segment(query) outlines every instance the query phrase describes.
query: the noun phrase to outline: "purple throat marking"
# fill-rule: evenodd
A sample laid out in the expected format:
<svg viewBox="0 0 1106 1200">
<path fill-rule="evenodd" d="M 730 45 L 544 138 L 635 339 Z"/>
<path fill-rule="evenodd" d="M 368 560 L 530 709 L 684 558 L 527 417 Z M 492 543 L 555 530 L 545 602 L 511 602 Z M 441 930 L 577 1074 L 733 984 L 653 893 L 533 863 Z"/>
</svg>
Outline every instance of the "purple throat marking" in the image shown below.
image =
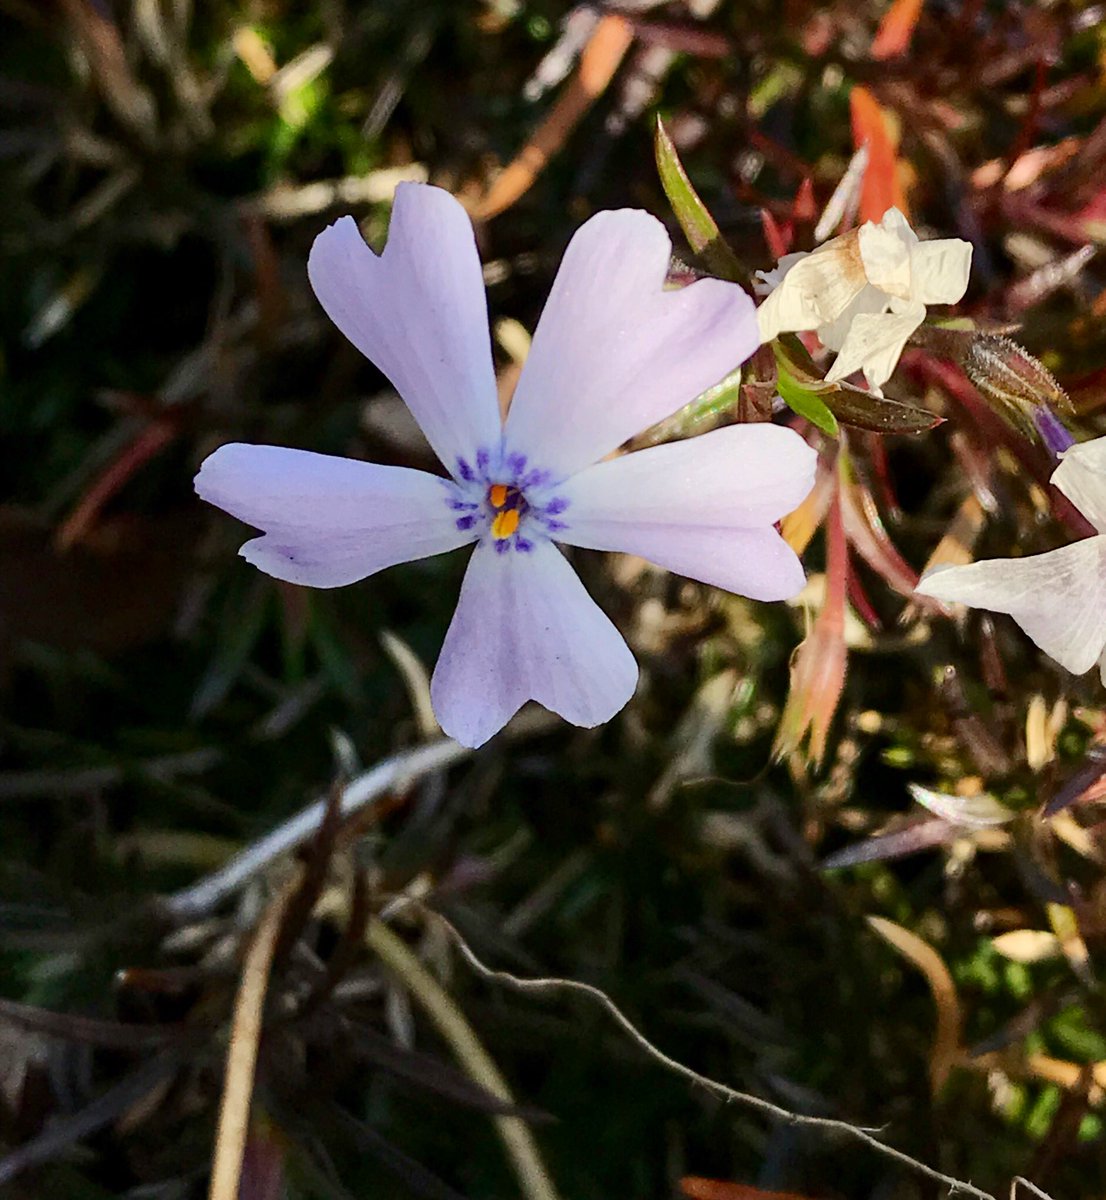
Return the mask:
<svg viewBox="0 0 1106 1200">
<path fill-rule="evenodd" d="M 497 554 L 505 554 L 513 550 L 524 554 L 533 552 L 536 543 L 570 527 L 559 517 L 569 508 L 569 499 L 554 492 L 555 483 L 549 471 L 532 466 L 526 454 L 479 447 L 471 458 L 457 456 L 454 479 L 442 481 L 448 492 L 446 502 L 458 531 L 472 532 L 478 540 L 491 540 Z"/>
</svg>

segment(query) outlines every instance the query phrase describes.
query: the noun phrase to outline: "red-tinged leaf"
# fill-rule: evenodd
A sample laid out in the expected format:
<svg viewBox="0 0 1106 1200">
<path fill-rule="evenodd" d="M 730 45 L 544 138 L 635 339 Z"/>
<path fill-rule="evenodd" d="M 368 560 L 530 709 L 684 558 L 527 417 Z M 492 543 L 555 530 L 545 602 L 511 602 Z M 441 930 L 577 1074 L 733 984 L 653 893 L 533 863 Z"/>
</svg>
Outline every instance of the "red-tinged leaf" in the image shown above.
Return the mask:
<svg viewBox="0 0 1106 1200">
<path fill-rule="evenodd" d="M 173 440 L 177 432 L 176 423 L 167 416 L 143 428 L 96 479 L 56 533 L 55 542 L 59 549 L 65 550 L 81 540 L 94 524 L 105 506 L 142 466 L 154 457 Z"/>
<path fill-rule="evenodd" d="M 846 534 L 850 543 L 873 570 L 894 590 L 906 598 L 915 600 L 914 591 L 918 581 L 918 575 L 902 557 L 886 532 L 873 497 L 868 489 L 856 483 L 842 484 L 841 494 L 842 512 Z"/>
<path fill-rule="evenodd" d="M 789 221 L 782 226 L 777 222 L 769 210 L 762 208 L 761 213 L 762 227 L 766 244 L 772 257 L 778 259 L 782 257 L 789 252 L 793 238 L 793 227 Z"/>
<path fill-rule="evenodd" d="M 848 578 L 848 599 L 858 615 L 871 632 L 877 633 L 882 631 L 883 625 L 855 571 L 850 571 Z"/>
<path fill-rule="evenodd" d="M 913 33 L 923 6 L 923 0 L 895 0 L 881 21 L 870 50 L 871 58 L 878 61 L 896 57 L 904 53 L 909 47 Z"/>
<path fill-rule="evenodd" d="M 788 1192 L 767 1191 L 747 1185 L 700 1177 L 688 1176 L 680 1180 L 680 1189 L 689 1200 L 812 1200 L 809 1196 Z"/>
<path fill-rule="evenodd" d="M 890 207 L 897 207 L 909 219 L 909 211 L 899 175 L 896 143 L 892 136 L 889 119 L 873 95 L 864 87 L 856 84 L 850 92 L 850 107 L 854 147 L 867 144 L 869 151 L 868 163 L 862 184 L 858 218 L 860 222 L 879 221 Z"/>
<path fill-rule="evenodd" d="M 881 502 L 893 520 L 901 516 L 902 510 L 899 503 L 885 442 L 879 436 L 868 436 L 866 440 L 866 447 L 872 471 L 875 477 Z"/>
<path fill-rule="evenodd" d="M 812 178 L 808 175 L 803 178 L 792 206 L 791 218 L 793 222 L 813 223 L 817 219 L 818 211 L 814 195 Z"/>
</svg>

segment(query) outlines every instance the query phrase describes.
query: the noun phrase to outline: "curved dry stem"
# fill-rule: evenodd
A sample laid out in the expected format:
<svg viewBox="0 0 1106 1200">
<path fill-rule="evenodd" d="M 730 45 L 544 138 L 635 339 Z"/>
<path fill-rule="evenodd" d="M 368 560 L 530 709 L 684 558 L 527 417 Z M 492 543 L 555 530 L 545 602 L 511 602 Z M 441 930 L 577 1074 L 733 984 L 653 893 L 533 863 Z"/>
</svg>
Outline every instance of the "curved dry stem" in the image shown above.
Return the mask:
<svg viewBox="0 0 1106 1200">
<path fill-rule="evenodd" d="M 598 1003 L 643 1052 L 662 1066 L 724 1100 L 741 1104 L 785 1123 L 844 1135 L 861 1142 L 908 1168 L 948 1187 L 951 1192 L 974 1197 L 978 1200 L 997 1200 L 994 1195 L 939 1171 L 886 1144 L 874 1135 L 874 1131 L 840 1120 L 798 1114 L 751 1094 L 738 1091 L 695 1071 L 667 1055 L 648 1040 L 602 990 L 582 982 L 560 978 L 523 979 L 507 972 L 487 967 L 477 956 L 457 929 L 443 916 L 420 905 L 422 910 L 446 930 L 469 967 L 486 981 L 502 984 L 525 994 L 548 995 L 579 994 Z"/>
<path fill-rule="evenodd" d="M 473 1080 L 506 1104 L 515 1104 L 508 1085 L 463 1015 L 448 994 L 400 938 L 378 919 L 369 922 L 366 934 L 367 942 L 423 1008 L 452 1049 L 460 1064 Z M 514 1168 L 521 1188 L 528 1200 L 558 1200 L 558 1194 L 544 1167 L 535 1141 L 527 1125 L 520 1117 L 500 1115 L 493 1118 L 498 1133 Z"/>
</svg>

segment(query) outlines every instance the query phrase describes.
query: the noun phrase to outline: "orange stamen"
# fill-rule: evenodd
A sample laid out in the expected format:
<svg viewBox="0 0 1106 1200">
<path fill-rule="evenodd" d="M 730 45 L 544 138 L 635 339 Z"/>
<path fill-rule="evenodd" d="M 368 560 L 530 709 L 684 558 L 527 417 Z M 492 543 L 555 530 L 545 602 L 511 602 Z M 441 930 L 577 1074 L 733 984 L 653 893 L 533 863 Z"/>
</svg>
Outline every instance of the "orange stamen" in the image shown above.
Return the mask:
<svg viewBox="0 0 1106 1200">
<path fill-rule="evenodd" d="M 519 512 L 515 508 L 499 512 L 492 522 L 491 531 L 494 537 L 499 540 L 504 540 L 510 537 L 517 531 L 519 524 Z"/>
<path fill-rule="evenodd" d="M 508 486 L 503 484 L 494 484 L 489 489 L 488 498 L 493 508 L 500 509 L 505 505 L 508 495 Z"/>
</svg>

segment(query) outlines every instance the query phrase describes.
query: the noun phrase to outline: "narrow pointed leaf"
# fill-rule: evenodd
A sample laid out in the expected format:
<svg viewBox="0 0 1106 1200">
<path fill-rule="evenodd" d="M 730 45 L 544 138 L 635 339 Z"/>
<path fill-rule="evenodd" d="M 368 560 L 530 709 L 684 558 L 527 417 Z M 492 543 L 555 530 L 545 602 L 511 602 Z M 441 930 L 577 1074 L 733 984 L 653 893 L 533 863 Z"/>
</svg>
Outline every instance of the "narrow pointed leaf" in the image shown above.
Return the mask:
<svg viewBox="0 0 1106 1200">
<path fill-rule="evenodd" d="M 819 863 L 822 870 L 840 869 L 877 861 L 889 861 L 907 856 L 951 842 L 963 835 L 963 827 L 937 817 L 915 822 L 903 828 L 871 837 L 828 855 Z"/>
<path fill-rule="evenodd" d="M 1009 823 L 1017 814 L 1002 803 L 989 793 L 984 792 L 973 796 L 960 796 L 936 791 L 911 783 L 907 787 L 915 801 L 940 817 L 958 825 L 979 828 L 998 826 Z"/>
<path fill-rule="evenodd" d="M 929 410 L 879 396 L 841 381 L 828 386 L 830 390 L 822 397 L 826 404 L 842 424 L 866 431 L 882 434 L 916 434 L 928 431 L 943 423 L 944 419 Z"/>
<path fill-rule="evenodd" d="M 816 402 L 841 424 L 879 434 L 915 434 L 925 432 L 941 424 L 943 419 L 928 410 L 885 398 L 842 381 L 828 383 L 820 376 L 801 341 L 793 335 L 783 335 L 773 343 L 777 363 L 781 397 L 797 412 L 814 420 L 800 405 L 810 406 Z M 797 391 L 805 392 L 805 396 L 795 395 Z M 827 433 L 825 426 L 815 421 Z"/>
<path fill-rule="evenodd" d="M 884 15 L 870 49 L 870 57 L 874 60 L 879 61 L 897 57 L 909 49 L 914 30 L 923 7 L 923 0 L 895 0 Z"/>
<path fill-rule="evenodd" d="M 674 213 L 690 245 L 715 276 L 744 285 L 748 275 L 729 246 L 722 237 L 715 221 L 693 187 L 682 165 L 675 147 L 658 117 L 655 140 L 655 155 L 661 182 Z"/>
<path fill-rule="evenodd" d="M 869 160 L 862 184 L 858 218 L 860 222 L 880 220 L 890 207 L 896 207 L 909 219 L 909 209 L 898 171 L 897 146 L 891 135 L 887 116 L 873 94 L 865 87 L 856 84 L 850 92 L 850 108 L 854 145 L 857 149 L 866 143 L 869 148 Z"/>
</svg>

